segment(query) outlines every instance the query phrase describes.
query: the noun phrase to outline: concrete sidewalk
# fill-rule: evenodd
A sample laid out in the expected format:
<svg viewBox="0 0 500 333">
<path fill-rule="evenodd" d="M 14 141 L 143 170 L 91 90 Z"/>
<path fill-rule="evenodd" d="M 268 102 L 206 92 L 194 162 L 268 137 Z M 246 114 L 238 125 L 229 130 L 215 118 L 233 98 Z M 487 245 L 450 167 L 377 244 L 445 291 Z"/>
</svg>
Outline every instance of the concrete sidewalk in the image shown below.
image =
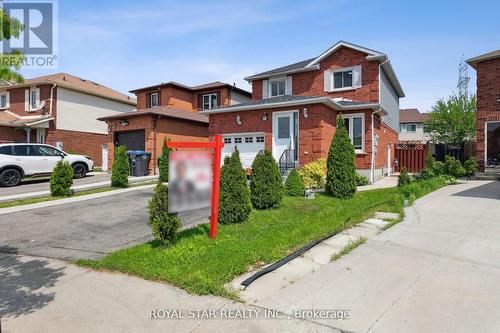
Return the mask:
<svg viewBox="0 0 500 333">
<path fill-rule="evenodd" d="M 321 319 L 316 322 L 343 330 L 361 332 L 500 332 L 500 182 L 473 181 L 445 187 L 418 200 L 413 207 L 406 209 L 406 217 L 403 222 L 372 238 L 346 256 L 325 266 L 277 292 L 270 297 L 257 300 L 254 305 L 290 313 L 295 309 L 313 308 L 320 309 L 350 309 L 352 318 L 347 321 Z"/>
<path fill-rule="evenodd" d="M 190 295 L 182 290 L 166 284 L 152 282 L 121 274 L 89 271 L 57 260 L 0 254 L 0 306 L 1 328 L 3 333 L 44 332 L 60 333 L 73 332 L 104 332 L 109 333 L 120 332 L 332 332 L 332 329 L 319 324 L 297 319 L 219 319 L 221 313 L 236 310 L 244 310 L 248 313 L 264 310 L 258 308 L 235 303 L 219 297 Z M 150 319 L 150 310 L 169 309 L 181 310 L 185 315 L 187 310 L 210 310 L 219 311 L 216 319 L 206 319 L 201 317 L 181 319 Z"/>
</svg>

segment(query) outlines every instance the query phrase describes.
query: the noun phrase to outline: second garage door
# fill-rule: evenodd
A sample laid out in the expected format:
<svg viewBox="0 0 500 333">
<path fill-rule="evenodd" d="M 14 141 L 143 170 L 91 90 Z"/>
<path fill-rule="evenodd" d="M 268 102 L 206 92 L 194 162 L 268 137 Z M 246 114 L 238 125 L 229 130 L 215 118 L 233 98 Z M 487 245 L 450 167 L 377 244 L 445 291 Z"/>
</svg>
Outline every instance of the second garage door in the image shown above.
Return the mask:
<svg viewBox="0 0 500 333">
<path fill-rule="evenodd" d="M 145 150 L 145 130 L 137 130 L 139 131 L 115 132 L 115 146 L 125 145 L 127 150 Z"/>
<path fill-rule="evenodd" d="M 225 156 L 230 156 L 236 147 L 240 153 L 240 157 L 242 164 L 243 168 L 249 168 L 252 164 L 255 157 L 259 152 L 259 151 L 264 150 L 265 145 L 264 140 L 264 133 L 248 133 L 244 134 L 237 134 L 223 135 L 224 146 L 222 152 L 222 164 Z"/>
</svg>

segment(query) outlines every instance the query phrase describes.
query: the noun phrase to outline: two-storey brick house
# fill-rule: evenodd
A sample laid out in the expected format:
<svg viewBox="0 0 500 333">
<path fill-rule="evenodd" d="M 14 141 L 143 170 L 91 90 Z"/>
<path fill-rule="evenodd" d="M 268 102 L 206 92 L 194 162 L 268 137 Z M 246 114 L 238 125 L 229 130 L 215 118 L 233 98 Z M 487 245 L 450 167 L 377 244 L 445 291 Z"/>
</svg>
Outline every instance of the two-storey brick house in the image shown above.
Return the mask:
<svg viewBox="0 0 500 333">
<path fill-rule="evenodd" d="M 330 144 L 336 128 L 336 117 L 340 114 L 344 117 L 351 140 L 356 150 L 356 167 L 360 173 L 370 177 L 372 182 L 386 174 L 390 174 L 394 155 L 394 145 L 398 140 L 399 118 L 399 98 L 404 97 L 404 93 L 388 58 L 384 53 L 346 42 L 340 41 L 319 56 L 286 66 L 250 76 L 245 79 L 252 83 L 252 101 L 231 106 L 199 112 L 209 115 L 209 135 L 223 134 L 225 143 L 224 154 L 229 154 L 236 146 L 240 151 L 244 167 L 249 167 L 257 153 L 264 149 L 272 151 L 274 157 L 280 165 L 289 165 L 289 159 L 293 161 L 293 167 L 300 167 L 306 163 L 327 157 Z"/>
<path fill-rule="evenodd" d="M 102 162 L 103 145 L 107 140 L 107 126 L 95 118 L 132 111 L 136 105 L 135 99 L 100 84 L 65 73 L 55 74 L 28 79 L 21 83 L 14 83 L 3 81 L 0 85 L 0 142 L 29 142 L 48 143 L 70 152 L 85 154 L 91 156 L 97 166 L 101 166 Z"/>
<path fill-rule="evenodd" d="M 467 63 L 473 67 L 477 73 L 477 130 L 476 157 L 481 171 L 484 171 L 485 167 L 493 167 L 498 168 L 500 165 L 500 50 L 496 50 L 467 60 Z"/>
<path fill-rule="evenodd" d="M 125 145 L 128 150 L 143 150 L 151 153 L 152 157 L 149 167 L 149 173 L 156 173 L 157 165 L 157 159 L 161 154 L 161 149 L 166 136 L 175 141 L 208 141 L 208 117 L 197 112 L 201 110 L 211 110 L 227 106 L 231 106 L 251 100 L 251 93 L 232 85 L 218 81 L 196 86 L 188 86 L 175 82 L 169 82 L 137 89 L 131 90 L 137 97 L 137 110 L 123 114 L 98 118 L 107 123 L 109 131 L 107 141 L 110 148 L 109 162 L 111 166 L 114 153 L 114 146 Z"/>
</svg>

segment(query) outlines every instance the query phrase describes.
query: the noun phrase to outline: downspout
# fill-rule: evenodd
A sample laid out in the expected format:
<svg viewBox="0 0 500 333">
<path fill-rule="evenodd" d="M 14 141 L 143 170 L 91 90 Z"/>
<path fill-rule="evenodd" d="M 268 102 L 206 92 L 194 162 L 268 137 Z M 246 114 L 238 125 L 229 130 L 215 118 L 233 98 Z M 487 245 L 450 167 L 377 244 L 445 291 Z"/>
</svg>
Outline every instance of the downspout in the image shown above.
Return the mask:
<svg viewBox="0 0 500 333">
<path fill-rule="evenodd" d="M 53 109 L 53 94 L 55 87 L 56 89 L 57 84 L 54 83 L 52 87 L 51 88 L 50 99 L 50 103 L 49 114 L 52 115 Z"/>
<path fill-rule="evenodd" d="M 152 154 L 153 162 L 153 174 L 156 175 L 157 163 L 157 125 L 158 119 L 162 116 L 157 116 L 159 117 L 155 117 L 153 121 L 154 122 L 153 126 L 154 134 L 154 148 L 153 146 L 154 153 Z"/>
</svg>

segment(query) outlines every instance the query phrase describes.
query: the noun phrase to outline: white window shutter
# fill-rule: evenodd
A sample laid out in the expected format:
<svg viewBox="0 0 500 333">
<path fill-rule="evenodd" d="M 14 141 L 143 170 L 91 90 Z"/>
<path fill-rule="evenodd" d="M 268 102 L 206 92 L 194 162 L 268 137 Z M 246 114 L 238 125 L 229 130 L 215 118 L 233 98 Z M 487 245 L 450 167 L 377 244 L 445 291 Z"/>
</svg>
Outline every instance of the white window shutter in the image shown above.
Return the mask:
<svg viewBox="0 0 500 333">
<path fill-rule="evenodd" d="M 358 66 L 354 66 L 353 71 L 353 86 L 358 88 L 362 86 L 361 67 L 359 64 Z"/>
<path fill-rule="evenodd" d="M 30 105 L 29 101 L 30 97 L 30 91 L 29 89 L 25 89 L 25 111 L 29 111 L 30 109 Z"/>
<path fill-rule="evenodd" d="M 330 70 L 325 70 L 324 73 L 324 90 L 325 92 L 329 92 L 332 91 L 332 71 Z"/>
<path fill-rule="evenodd" d="M 292 95 L 292 76 L 287 76 L 285 86 L 285 95 Z"/>
<path fill-rule="evenodd" d="M 10 93 L 8 90 L 6 93 L 6 107 L 9 108 L 10 106 Z"/>
<path fill-rule="evenodd" d="M 263 80 L 262 83 L 262 99 L 267 99 L 269 95 L 269 89 L 268 80 Z"/>
<path fill-rule="evenodd" d="M 37 108 L 40 104 L 40 88 L 37 88 L 36 91 L 36 102 Z"/>
</svg>

